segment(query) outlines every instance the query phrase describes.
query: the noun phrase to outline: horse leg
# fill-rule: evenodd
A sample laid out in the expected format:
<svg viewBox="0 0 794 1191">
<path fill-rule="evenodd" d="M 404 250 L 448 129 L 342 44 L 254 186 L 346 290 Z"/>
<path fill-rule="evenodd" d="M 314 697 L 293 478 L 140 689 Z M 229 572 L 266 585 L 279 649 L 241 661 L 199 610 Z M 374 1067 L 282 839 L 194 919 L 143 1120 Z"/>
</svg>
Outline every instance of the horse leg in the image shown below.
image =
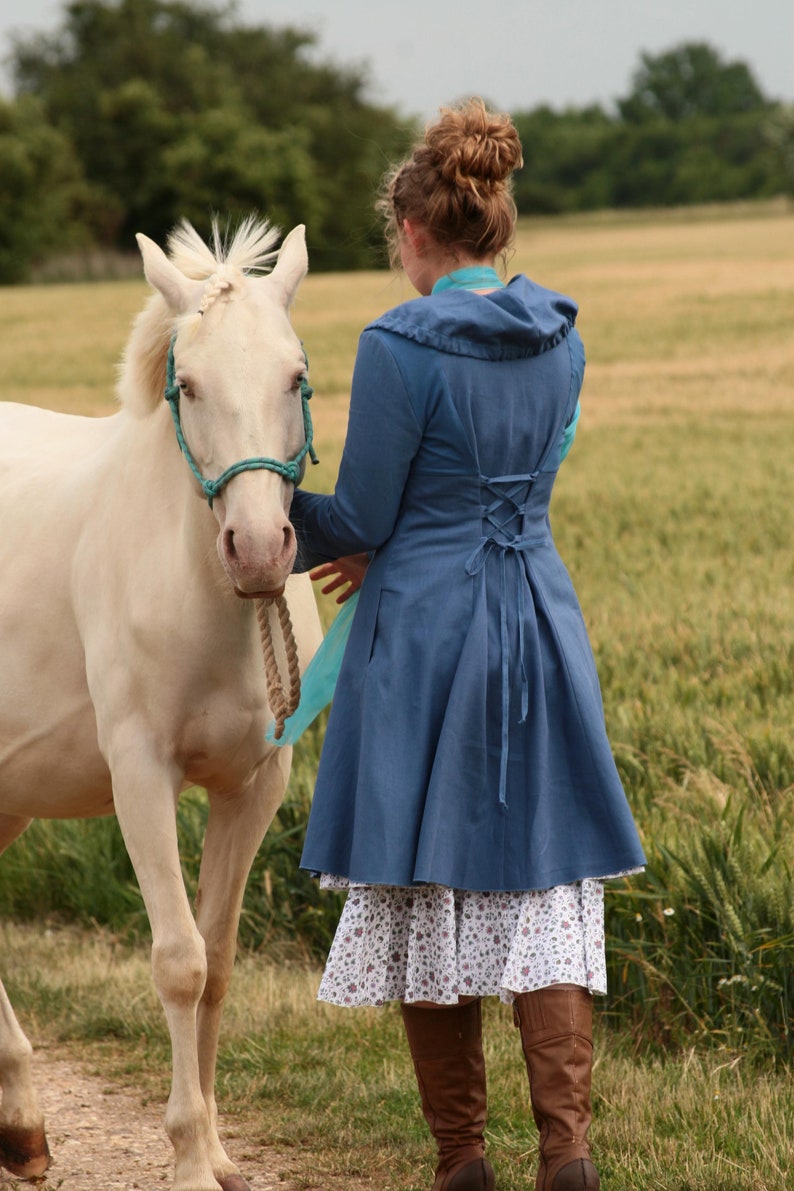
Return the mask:
<svg viewBox="0 0 794 1191">
<path fill-rule="evenodd" d="M 204 843 L 196 903 L 196 922 L 205 940 L 207 960 L 207 982 L 198 1008 L 197 1029 L 201 1086 L 216 1141 L 214 1165 L 215 1177 L 225 1191 L 247 1191 L 248 1186 L 226 1154 L 217 1134 L 217 1109 L 215 1095 L 215 1080 L 219 1033 L 223 1004 L 229 985 L 236 953 L 239 919 L 246 882 L 257 851 L 283 797 L 289 775 L 292 749 L 284 748 L 273 751 L 257 772 L 255 779 L 243 789 L 230 794 L 209 793 L 210 811 Z"/>
<path fill-rule="evenodd" d="M 172 1045 L 172 1084 L 165 1116 L 165 1127 L 175 1151 L 175 1178 L 172 1191 L 219 1191 L 211 1160 L 215 1153 L 214 1134 L 200 1086 L 196 1029 L 196 1008 L 206 983 L 206 958 L 204 942 L 197 929 L 181 875 L 175 812 L 182 774 L 147 755 L 144 744 L 138 736 L 126 749 L 112 749 L 111 767 L 117 816 L 145 903 L 152 932 L 152 969 L 154 984 L 166 1016 Z"/>
<path fill-rule="evenodd" d="M 34 1178 L 43 1174 L 50 1164 L 50 1156 L 44 1129 L 44 1120 L 33 1085 L 31 1065 L 32 1046 L 20 1027 L 4 988 L 0 982 L 0 1140 L 0 1164 L 16 1176 L 24 1178 Z M 32 820 L 0 814 L 0 853 L 26 829 Z"/>
</svg>

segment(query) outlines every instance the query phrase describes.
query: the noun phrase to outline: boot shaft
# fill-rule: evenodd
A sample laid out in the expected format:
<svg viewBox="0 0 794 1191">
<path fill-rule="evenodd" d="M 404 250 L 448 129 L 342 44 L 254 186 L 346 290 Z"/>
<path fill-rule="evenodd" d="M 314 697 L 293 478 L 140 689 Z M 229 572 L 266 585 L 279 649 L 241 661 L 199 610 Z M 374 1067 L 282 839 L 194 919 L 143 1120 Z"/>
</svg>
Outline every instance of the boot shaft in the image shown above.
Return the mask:
<svg viewBox="0 0 794 1191">
<path fill-rule="evenodd" d="M 494 1191 L 493 1169 L 484 1157 L 484 1131 L 486 1119 L 486 1082 L 481 1029 L 481 1003 L 479 999 L 462 1005 L 427 1008 L 402 1003 L 403 1020 L 416 1075 L 424 1116 L 437 1144 L 439 1159 L 433 1191 Z"/>
<path fill-rule="evenodd" d="M 591 1101 L 592 1049 L 592 998 L 584 988 L 551 988 L 517 995 L 514 1001 L 514 1018 L 519 1029 L 529 1077 L 532 1111 L 538 1128 L 541 1160 L 536 1187 L 538 1191 L 598 1191 L 599 1179 L 591 1160 L 588 1133 L 592 1118 Z"/>
</svg>

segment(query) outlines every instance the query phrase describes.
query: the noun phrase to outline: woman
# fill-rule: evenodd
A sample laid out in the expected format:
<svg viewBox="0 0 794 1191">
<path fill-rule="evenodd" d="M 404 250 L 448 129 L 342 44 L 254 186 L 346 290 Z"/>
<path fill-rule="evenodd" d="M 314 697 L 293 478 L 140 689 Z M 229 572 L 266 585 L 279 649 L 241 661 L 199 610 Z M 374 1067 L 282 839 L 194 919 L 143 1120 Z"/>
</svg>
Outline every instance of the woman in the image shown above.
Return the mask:
<svg viewBox="0 0 794 1191">
<path fill-rule="evenodd" d="M 302 862 L 329 886 L 349 889 L 318 997 L 351 1006 L 399 999 L 426 1118 L 440 1153 L 433 1191 L 485 1191 L 494 1187 L 494 1173 L 483 1152 L 486 1099 L 480 1009 L 485 994 L 512 1002 L 528 1068 L 533 1111 L 540 1133 L 539 1191 L 595 1191 L 600 1182 L 589 1149 L 592 993 L 605 991 L 602 880 L 642 867 L 644 857 L 607 742 L 597 676 L 578 601 L 552 539 L 547 510 L 555 477 L 574 433 L 585 360 L 573 301 L 517 275 L 506 286 L 495 270 L 516 229 L 509 177 L 521 163 L 521 144 L 512 122 L 475 99 L 442 115 L 388 179 L 382 203 L 392 250 L 421 296 L 386 313 L 363 331 L 354 371 L 348 432 L 334 496 L 295 492 L 293 513 L 304 565 L 353 591 L 369 558 L 328 724 Z"/>
</svg>

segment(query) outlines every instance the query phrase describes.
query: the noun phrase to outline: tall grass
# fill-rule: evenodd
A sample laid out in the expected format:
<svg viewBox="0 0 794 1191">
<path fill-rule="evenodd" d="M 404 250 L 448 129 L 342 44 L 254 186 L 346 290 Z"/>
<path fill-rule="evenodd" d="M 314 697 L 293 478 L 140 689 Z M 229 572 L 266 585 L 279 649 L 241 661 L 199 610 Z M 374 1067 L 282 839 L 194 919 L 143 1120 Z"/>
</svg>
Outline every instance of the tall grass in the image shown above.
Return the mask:
<svg viewBox="0 0 794 1191">
<path fill-rule="evenodd" d="M 552 511 L 555 533 L 580 595 L 599 666 L 610 738 L 648 854 L 647 874 L 611 888 L 607 895 L 609 1025 L 620 1029 L 634 1048 L 654 1054 L 699 1043 L 757 1060 L 791 1058 L 794 1002 L 794 747 L 791 730 L 794 689 L 794 566 L 790 511 L 794 506 L 794 214 L 750 207 L 715 218 L 554 220 L 523 225 L 513 266 L 576 296 L 589 357 L 580 433 L 559 480 Z M 70 316 L 59 306 L 58 289 L 0 291 L 0 324 L 18 329 L 0 348 L 4 396 L 52 405 L 62 395 L 66 408 L 108 409 L 103 387 L 145 289 L 130 282 L 69 290 Z M 84 824 L 35 824 L 0 864 L 0 913 L 21 918 L 58 913 L 133 933 L 145 928 L 135 883 L 112 821 Z M 256 862 L 245 900 L 241 939 L 246 949 L 280 946 L 286 938 L 313 959 L 323 955 L 339 908 L 296 868 L 322 734 L 322 722 L 299 743 L 289 793 Z M 368 318 L 410 294 L 404 283 L 371 275 L 308 278 L 299 297 L 294 319 L 307 348 L 316 393 L 313 411 L 322 463 L 306 482 L 330 490 L 345 428 L 347 390 L 357 334 Z M 179 809 L 186 881 L 194 887 L 205 812 L 201 792 L 190 792 Z M 46 334 L 49 349 L 43 361 L 30 348 Z M 101 352 L 87 348 L 101 326 Z M 109 321 L 116 296 L 119 318 Z"/>
</svg>

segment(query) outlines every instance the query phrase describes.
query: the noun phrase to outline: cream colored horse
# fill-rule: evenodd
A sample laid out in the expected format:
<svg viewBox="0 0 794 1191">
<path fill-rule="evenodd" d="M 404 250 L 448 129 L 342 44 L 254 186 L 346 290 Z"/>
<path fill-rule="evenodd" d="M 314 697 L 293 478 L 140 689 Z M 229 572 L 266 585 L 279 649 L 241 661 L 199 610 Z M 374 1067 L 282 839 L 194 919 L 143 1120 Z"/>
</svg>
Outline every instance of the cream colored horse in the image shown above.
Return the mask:
<svg viewBox="0 0 794 1191">
<path fill-rule="evenodd" d="M 289 518 L 294 468 L 281 475 L 266 460 L 288 463 L 305 450 L 301 393 L 306 360 L 289 320 L 289 307 L 308 266 L 302 226 L 286 237 L 273 270 L 275 235 L 265 224 L 247 223 L 225 252 L 217 240 L 212 252 L 187 225 L 172 237 L 170 259 L 146 237 L 138 237 L 147 278 L 155 292 L 135 325 L 120 375 L 118 413 L 94 420 L 0 402 L 0 850 L 12 842 L 35 817 L 68 818 L 116 814 L 140 884 L 151 926 L 153 979 L 169 1024 L 174 1075 L 164 1123 L 175 1150 L 175 1191 L 244 1191 L 247 1185 L 225 1153 L 217 1134 L 214 1083 L 220 1017 L 234 959 L 240 906 L 251 862 L 286 789 L 291 752 L 264 743 L 269 712 L 255 607 L 250 598 L 285 591 L 303 664 L 320 642 L 319 620 L 307 577 L 290 577 L 297 543 Z M 0 1163 L 25 1178 L 40 1175 L 49 1163 L 44 1124 L 31 1079 L 31 1048 L 0 985 Z M 179 791 L 192 783 L 208 789 L 209 813 L 195 915 L 191 911 L 180 871 L 175 816 Z M 208 502 L 180 450 L 164 393 L 169 345 L 174 332 L 172 389 L 189 453 L 203 477 L 233 476 Z M 235 471 L 234 464 L 254 455 L 257 470 Z"/>
</svg>

